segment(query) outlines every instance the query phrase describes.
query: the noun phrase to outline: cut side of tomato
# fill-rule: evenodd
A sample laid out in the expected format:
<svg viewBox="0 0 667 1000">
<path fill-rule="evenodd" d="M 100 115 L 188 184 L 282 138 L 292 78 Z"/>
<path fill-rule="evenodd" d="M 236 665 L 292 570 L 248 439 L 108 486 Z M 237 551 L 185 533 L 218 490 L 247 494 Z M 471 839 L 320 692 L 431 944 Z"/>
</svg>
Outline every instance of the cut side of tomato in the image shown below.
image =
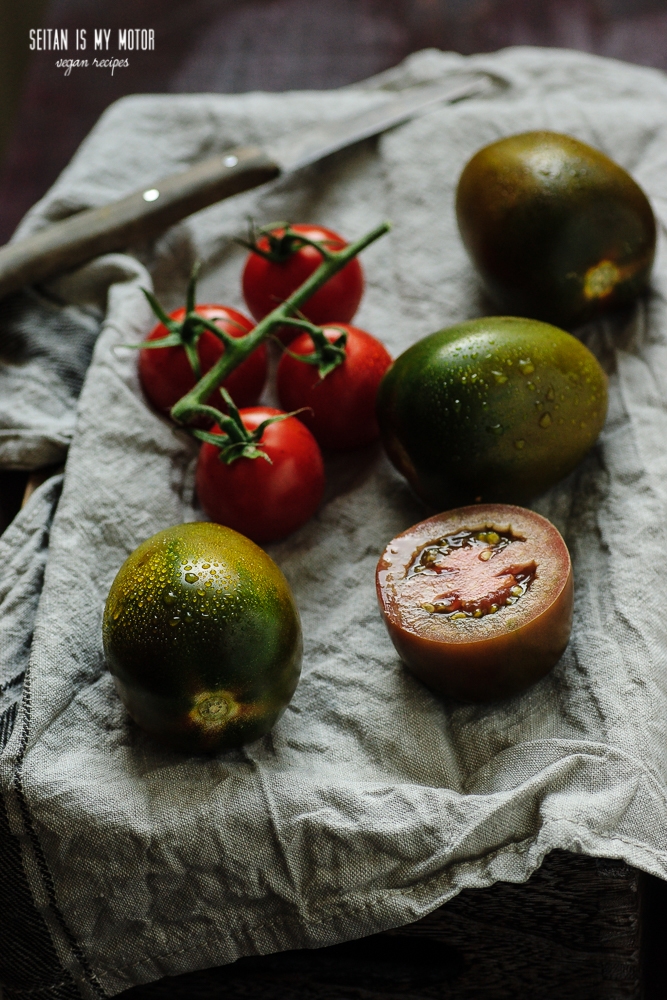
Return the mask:
<svg viewBox="0 0 667 1000">
<path fill-rule="evenodd" d="M 376 583 L 380 609 L 394 646 L 408 668 L 434 691 L 458 700 L 483 701 L 515 695 L 546 674 L 563 654 L 571 631 L 573 600 L 573 577 L 568 549 L 556 528 L 542 516 L 524 508 L 498 504 L 484 504 L 450 510 L 416 524 L 390 542 L 377 565 Z"/>
</svg>

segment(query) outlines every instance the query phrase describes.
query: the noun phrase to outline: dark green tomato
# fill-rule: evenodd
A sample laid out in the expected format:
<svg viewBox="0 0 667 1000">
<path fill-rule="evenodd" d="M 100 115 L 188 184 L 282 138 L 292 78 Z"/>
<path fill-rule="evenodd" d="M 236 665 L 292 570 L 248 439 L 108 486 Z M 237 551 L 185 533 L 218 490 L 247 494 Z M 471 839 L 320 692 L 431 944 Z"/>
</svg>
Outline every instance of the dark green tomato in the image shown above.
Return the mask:
<svg viewBox="0 0 667 1000">
<path fill-rule="evenodd" d="M 643 191 L 626 171 L 599 151 L 571 137 L 539 130 L 505 138 L 478 151 L 466 165 L 459 181 L 456 200 L 457 217 L 462 238 L 492 297 L 502 310 L 567 326 L 579 324 L 618 304 L 632 300 L 647 287 L 655 251 L 656 227 L 652 209 Z"/>
<path fill-rule="evenodd" d="M 607 407 L 606 377 L 594 355 L 577 339 L 556 327 L 532 320 L 509 317 L 490 317 L 471 321 L 432 334 L 405 351 L 385 374 L 378 393 L 378 416 L 383 442 L 390 458 L 421 498 L 438 510 L 473 502 L 523 503 L 547 489 L 573 469 L 595 441 L 603 425 Z"/>
<path fill-rule="evenodd" d="M 214 752 L 248 743 L 266 734 L 284 711 L 296 688 L 300 673 L 302 644 L 299 616 L 288 585 L 280 570 L 264 551 L 239 533 L 217 524 L 196 522 L 165 529 L 140 545 L 124 563 L 112 585 L 104 611 L 103 634 L 105 654 L 118 691 L 131 716 L 146 731 L 172 748 L 189 752 Z"/>
</svg>

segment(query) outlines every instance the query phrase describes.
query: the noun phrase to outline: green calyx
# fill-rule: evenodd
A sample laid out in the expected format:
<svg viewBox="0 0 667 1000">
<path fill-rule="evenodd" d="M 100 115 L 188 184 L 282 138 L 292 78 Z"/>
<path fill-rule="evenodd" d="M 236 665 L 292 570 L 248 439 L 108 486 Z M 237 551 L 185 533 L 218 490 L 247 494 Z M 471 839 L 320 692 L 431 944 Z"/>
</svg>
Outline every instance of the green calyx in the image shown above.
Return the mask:
<svg viewBox="0 0 667 1000">
<path fill-rule="evenodd" d="M 286 325 L 290 325 L 306 330 L 313 341 L 314 351 L 307 354 L 297 354 L 284 347 L 284 352 L 294 359 L 317 368 L 320 379 L 324 379 L 327 375 L 344 362 L 346 355 L 347 331 L 340 327 L 330 326 L 329 328 L 340 329 L 340 336 L 333 342 L 327 338 L 322 328 L 315 325 L 302 318 L 298 319 L 289 318 L 284 321 Z"/>
<path fill-rule="evenodd" d="M 320 241 L 311 240 L 302 234 L 295 231 L 288 222 L 278 222 L 256 229 L 252 219 L 249 219 L 248 240 L 237 239 L 236 242 L 269 261 L 276 263 L 281 263 L 287 260 L 296 252 L 304 246 L 311 246 L 318 250 L 326 261 L 332 258 L 332 252 L 327 246 L 328 240 Z M 260 247 L 259 242 L 262 237 L 269 242 L 269 250 Z"/>
<path fill-rule="evenodd" d="M 265 430 L 270 424 L 284 420 L 300 411 L 272 416 L 261 422 L 254 431 L 249 431 L 244 425 L 239 411 L 226 389 L 220 386 L 219 390 L 228 408 L 228 414 L 222 414 L 212 408 L 206 408 L 216 415 L 216 420 L 224 434 L 216 434 L 203 430 L 195 429 L 191 432 L 199 439 L 213 445 L 219 449 L 219 459 L 229 466 L 237 459 L 243 457 L 252 459 L 261 458 L 272 464 L 268 455 L 258 446 Z"/>
<path fill-rule="evenodd" d="M 196 379 L 201 379 L 201 367 L 196 344 L 204 330 L 210 330 L 227 348 L 235 340 L 213 322 L 196 313 L 196 285 L 201 263 L 196 262 L 192 270 L 186 293 L 186 311 L 183 320 L 175 321 L 166 313 L 154 295 L 145 288 L 141 288 L 154 314 L 169 332 L 165 337 L 140 343 L 132 346 L 138 349 L 156 349 L 182 346 L 185 352 Z"/>
</svg>

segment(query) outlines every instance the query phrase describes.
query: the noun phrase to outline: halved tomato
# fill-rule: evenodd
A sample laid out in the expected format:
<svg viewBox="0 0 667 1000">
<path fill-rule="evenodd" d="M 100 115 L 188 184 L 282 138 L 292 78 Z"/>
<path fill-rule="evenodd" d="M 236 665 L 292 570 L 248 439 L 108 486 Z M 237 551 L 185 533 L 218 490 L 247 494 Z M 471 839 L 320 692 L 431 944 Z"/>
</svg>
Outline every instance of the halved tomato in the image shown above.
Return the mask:
<svg viewBox="0 0 667 1000">
<path fill-rule="evenodd" d="M 573 605 L 573 576 L 568 550 L 559 532 L 548 520 L 529 510 L 511 505 L 481 504 L 441 513 L 415 525 L 390 541 L 377 566 L 376 583 L 380 608 L 394 646 L 408 668 L 434 691 L 451 698 L 472 701 L 492 700 L 514 695 L 545 675 L 557 662 L 567 646 L 571 629 Z"/>
</svg>

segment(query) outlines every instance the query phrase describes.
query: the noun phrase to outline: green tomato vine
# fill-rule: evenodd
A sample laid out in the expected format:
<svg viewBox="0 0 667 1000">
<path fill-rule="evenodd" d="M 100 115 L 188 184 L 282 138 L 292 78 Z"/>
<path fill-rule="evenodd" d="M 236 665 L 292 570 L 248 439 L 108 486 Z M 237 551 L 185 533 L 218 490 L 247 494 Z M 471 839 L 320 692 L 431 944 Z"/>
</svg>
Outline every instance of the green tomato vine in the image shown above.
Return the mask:
<svg viewBox="0 0 667 1000">
<path fill-rule="evenodd" d="M 200 265 L 195 265 L 188 285 L 185 316 L 178 322 L 170 318 L 152 293 L 142 289 L 155 315 L 169 332 L 165 337 L 140 343 L 137 348 L 153 349 L 182 346 L 195 376 L 198 380 L 195 386 L 171 408 L 172 419 L 202 441 L 213 443 L 220 449 L 221 459 L 228 464 L 240 457 L 268 458 L 258 446 L 263 431 L 268 424 L 283 419 L 290 414 L 273 417 L 264 422 L 252 434 L 245 429 L 240 415 L 229 394 L 222 386 L 223 380 L 271 335 L 275 328 L 287 324 L 305 330 L 310 334 L 315 350 L 311 355 L 292 355 L 305 363 L 316 366 L 322 379 L 344 361 L 347 335 L 345 331 L 332 343 L 326 338 L 323 328 L 310 323 L 299 312 L 300 307 L 335 274 L 342 269 L 365 248 L 390 230 L 390 223 L 384 222 L 356 241 L 338 251 L 332 251 L 324 243 L 293 236 L 288 226 L 286 230 L 291 242 L 280 246 L 282 256 L 306 243 L 317 248 L 322 256 L 322 264 L 288 298 L 265 317 L 248 333 L 238 338 L 233 337 L 196 312 L 196 282 Z M 219 361 L 202 377 L 196 343 L 204 330 L 208 330 L 224 343 L 225 350 Z M 222 434 L 214 434 L 189 425 L 200 421 L 202 416 L 220 426 Z M 204 402 L 218 388 L 227 406 L 227 414 Z"/>
</svg>

